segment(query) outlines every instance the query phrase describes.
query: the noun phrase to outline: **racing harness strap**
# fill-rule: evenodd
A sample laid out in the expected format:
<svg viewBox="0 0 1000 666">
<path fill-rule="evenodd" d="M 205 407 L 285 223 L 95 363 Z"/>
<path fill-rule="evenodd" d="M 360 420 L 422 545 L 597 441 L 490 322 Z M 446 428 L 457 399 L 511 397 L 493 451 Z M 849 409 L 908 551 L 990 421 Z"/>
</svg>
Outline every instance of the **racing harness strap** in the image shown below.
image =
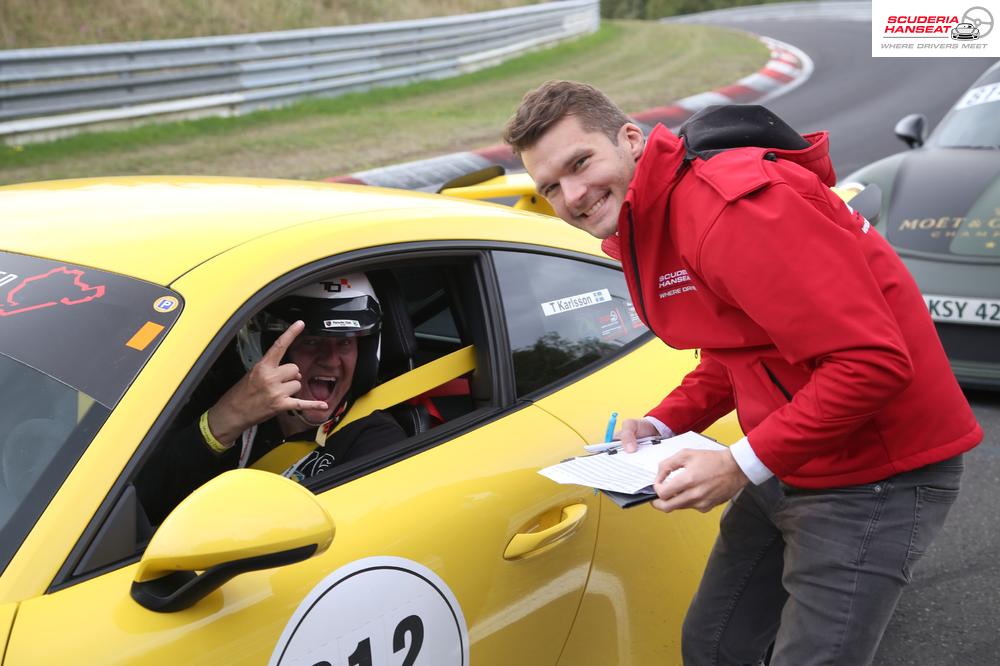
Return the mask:
<svg viewBox="0 0 1000 666">
<path fill-rule="evenodd" d="M 475 369 L 475 349 L 472 344 L 394 378 L 372 389 L 358 399 L 341 421 L 332 428 L 325 424 L 317 429 L 315 441 L 290 441 L 277 446 L 254 463 L 251 468 L 282 474 L 294 466 L 318 447 L 323 447 L 329 437 L 348 424 L 365 417 L 380 409 L 385 409 L 404 402 L 450 381 Z M 338 452 L 334 451 L 335 458 Z"/>
</svg>

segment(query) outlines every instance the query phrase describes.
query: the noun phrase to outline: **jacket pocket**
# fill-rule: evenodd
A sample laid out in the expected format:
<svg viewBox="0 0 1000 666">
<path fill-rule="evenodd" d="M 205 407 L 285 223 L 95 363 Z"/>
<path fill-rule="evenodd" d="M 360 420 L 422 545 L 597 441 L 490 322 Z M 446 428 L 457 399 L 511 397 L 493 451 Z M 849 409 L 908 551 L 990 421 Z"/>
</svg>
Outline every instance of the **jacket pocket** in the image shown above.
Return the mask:
<svg viewBox="0 0 1000 666">
<path fill-rule="evenodd" d="M 784 398 L 786 402 L 790 402 L 793 396 L 785 386 L 780 381 L 771 369 L 764 361 L 760 361 L 760 365 L 769 380 L 774 387 L 776 387 Z"/>
<path fill-rule="evenodd" d="M 808 382 L 809 373 L 798 367 L 791 365 L 781 357 L 775 356 L 759 357 L 752 362 L 752 369 L 760 388 L 769 399 L 774 410 L 791 401 L 799 390 Z"/>
<path fill-rule="evenodd" d="M 804 385 L 809 377 L 798 368 L 790 365 L 779 356 L 762 357 L 758 355 L 745 354 L 734 362 L 727 363 L 734 392 L 738 415 L 745 432 L 749 432 L 770 414 L 788 403 L 797 391 Z"/>
</svg>

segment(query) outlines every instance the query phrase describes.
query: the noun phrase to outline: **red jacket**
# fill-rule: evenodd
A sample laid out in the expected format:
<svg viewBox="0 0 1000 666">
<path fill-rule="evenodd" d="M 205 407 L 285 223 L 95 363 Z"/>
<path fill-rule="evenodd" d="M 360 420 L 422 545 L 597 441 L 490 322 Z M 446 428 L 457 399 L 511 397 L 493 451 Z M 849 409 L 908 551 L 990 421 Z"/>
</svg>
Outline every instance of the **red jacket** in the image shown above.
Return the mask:
<svg viewBox="0 0 1000 666">
<path fill-rule="evenodd" d="M 818 488 L 867 483 L 951 457 L 974 447 L 983 435 L 952 373 L 917 286 L 888 243 L 828 188 L 835 181 L 825 132 L 805 136 L 811 147 L 794 151 L 739 147 L 684 166 L 685 147 L 680 139 L 661 126 L 653 131 L 634 175 L 619 220 L 618 234 L 605 241 L 605 251 L 621 260 L 636 309 L 649 328 L 672 348 L 702 348 L 701 363 L 650 413 L 676 431 L 701 430 L 735 407 L 756 456 L 782 480 L 797 487 Z"/>
</svg>

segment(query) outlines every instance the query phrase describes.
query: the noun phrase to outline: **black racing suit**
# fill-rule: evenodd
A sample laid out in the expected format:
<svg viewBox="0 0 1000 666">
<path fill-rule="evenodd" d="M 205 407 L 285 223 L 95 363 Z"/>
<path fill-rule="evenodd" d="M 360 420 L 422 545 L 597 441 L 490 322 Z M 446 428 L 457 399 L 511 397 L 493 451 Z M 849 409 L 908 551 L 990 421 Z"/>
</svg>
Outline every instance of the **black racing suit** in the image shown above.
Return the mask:
<svg viewBox="0 0 1000 666">
<path fill-rule="evenodd" d="M 180 420 L 183 425 L 170 431 L 138 476 L 136 486 L 139 497 L 152 524 L 159 524 L 174 507 L 192 491 L 221 473 L 238 467 L 242 439 L 238 438 L 234 446 L 220 454 L 210 449 L 200 433 L 197 414 L 193 420 Z M 298 468 L 304 478 L 309 478 L 331 467 L 406 438 L 406 432 L 385 412 L 377 411 L 345 426 L 328 438 L 323 448 Z M 314 440 L 315 428 L 284 438 L 275 418 L 260 424 L 253 442 L 247 466 L 251 466 L 258 459 L 285 441 Z"/>
</svg>

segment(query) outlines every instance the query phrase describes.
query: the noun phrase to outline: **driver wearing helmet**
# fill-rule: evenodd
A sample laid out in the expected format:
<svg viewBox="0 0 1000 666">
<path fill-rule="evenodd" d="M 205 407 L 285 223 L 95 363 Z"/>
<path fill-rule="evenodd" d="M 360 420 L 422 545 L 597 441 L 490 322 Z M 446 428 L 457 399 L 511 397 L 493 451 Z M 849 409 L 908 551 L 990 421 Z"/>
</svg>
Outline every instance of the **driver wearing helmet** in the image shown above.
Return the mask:
<svg viewBox="0 0 1000 666">
<path fill-rule="evenodd" d="M 285 441 L 315 440 L 318 428 L 331 433 L 356 399 L 375 385 L 379 360 L 381 308 L 367 278 L 359 273 L 313 283 L 274 303 L 253 318 L 237 334 L 237 348 L 245 375 L 213 401 L 201 402 L 200 416 L 193 422 L 193 414 L 170 436 L 144 471 L 137 484 L 146 510 L 154 520 L 164 517 L 188 492 L 225 470 L 249 466 Z M 378 410 L 330 434 L 323 447 L 316 449 L 284 471 L 284 475 L 300 481 L 367 451 L 404 439 L 407 435 L 390 416 Z"/>
</svg>

